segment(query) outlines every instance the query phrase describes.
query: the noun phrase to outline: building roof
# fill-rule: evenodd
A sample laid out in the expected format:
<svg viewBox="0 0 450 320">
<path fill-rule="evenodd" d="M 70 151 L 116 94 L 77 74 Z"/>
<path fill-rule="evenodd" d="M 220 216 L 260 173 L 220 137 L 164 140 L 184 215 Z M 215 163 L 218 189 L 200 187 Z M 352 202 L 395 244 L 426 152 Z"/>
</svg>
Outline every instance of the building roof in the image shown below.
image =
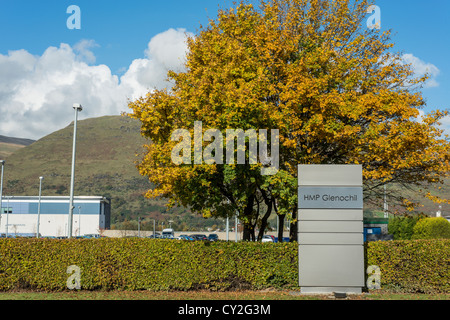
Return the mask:
<svg viewBox="0 0 450 320">
<path fill-rule="evenodd" d="M 10 201 L 18 200 L 25 201 L 37 201 L 39 200 L 39 196 L 7 196 L 3 195 L 2 197 L 2 201 L 5 202 L 9 200 Z M 107 198 L 103 196 L 74 196 L 74 201 L 81 201 L 86 200 L 95 201 L 110 202 L 110 199 Z M 41 201 L 69 201 L 71 197 L 67 196 L 41 196 Z"/>
</svg>

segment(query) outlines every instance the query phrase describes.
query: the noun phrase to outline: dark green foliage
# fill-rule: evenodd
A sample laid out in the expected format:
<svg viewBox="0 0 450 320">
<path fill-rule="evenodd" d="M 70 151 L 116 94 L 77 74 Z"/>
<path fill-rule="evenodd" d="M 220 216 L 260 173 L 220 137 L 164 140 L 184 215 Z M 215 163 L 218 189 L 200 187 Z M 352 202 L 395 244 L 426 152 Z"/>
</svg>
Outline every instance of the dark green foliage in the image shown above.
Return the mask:
<svg viewBox="0 0 450 320">
<path fill-rule="evenodd" d="M 426 217 L 426 216 L 422 214 L 417 215 L 409 215 L 397 216 L 389 220 L 388 230 L 390 235 L 391 233 L 394 237 L 394 240 L 408 240 L 412 239 L 414 231 L 413 232 L 414 227 L 418 221 Z"/>
<path fill-rule="evenodd" d="M 289 287 L 296 286 L 298 277 L 297 262 L 297 244 L 276 244 L 185 241 L 130 238 L 120 239 L 76 239 L 66 240 L 44 239 L 1 239 L 0 244 L 0 290 L 7 290 L 15 288 L 31 288 L 43 290 L 65 290 L 67 278 L 71 275 L 65 273 L 69 265 L 78 265 L 81 269 L 81 287 L 86 290 L 175 290 L 205 289 L 216 290 L 239 289 L 257 289 L 269 287 Z"/>
<path fill-rule="evenodd" d="M 431 293 L 435 292 L 446 293 L 450 293 L 450 239 L 435 239 L 433 240 L 423 240 L 379 241 L 367 243 L 367 265 L 376 265 L 380 267 L 381 273 L 381 283 L 382 289 L 389 289 L 404 292 L 416 292 Z"/>
<path fill-rule="evenodd" d="M 277 288 L 294 288 L 298 286 L 298 243 L 213 242 L 166 240 L 135 238 L 103 239 L 73 239 L 69 240 L 43 239 L 0 239 L 0 291 L 15 289 L 34 289 L 48 291 L 56 291 L 67 290 L 66 282 L 70 275 L 66 273 L 69 265 L 77 265 L 81 270 L 81 286 L 83 290 L 149 290 L 153 291 L 170 290 L 194 290 L 198 289 L 221 290 Z M 382 289 L 395 289 L 403 292 L 450 293 L 450 239 L 435 239 L 431 240 L 421 240 L 379 241 L 366 243 L 366 265 L 376 265 L 380 267 Z"/>
</svg>

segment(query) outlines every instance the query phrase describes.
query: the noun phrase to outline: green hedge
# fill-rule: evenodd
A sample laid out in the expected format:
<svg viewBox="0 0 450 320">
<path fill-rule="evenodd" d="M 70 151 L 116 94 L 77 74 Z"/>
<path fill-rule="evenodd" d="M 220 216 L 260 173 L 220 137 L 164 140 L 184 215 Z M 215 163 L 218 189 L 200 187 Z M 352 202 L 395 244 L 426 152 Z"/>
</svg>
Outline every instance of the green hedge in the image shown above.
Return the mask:
<svg viewBox="0 0 450 320">
<path fill-rule="evenodd" d="M 414 240 L 380 241 L 367 243 L 366 265 L 379 265 L 381 272 L 381 288 L 385 289 L 404 292 L 418 292 L 431 293 L 435 292 L 450 293 L 450 239 L 435 239 L 431 240 Z"/>
<path fill-rule="evenodd" d="M 15 288 L 25 288 L 45 290 L 66 290 L 66 281 L 70 275 L 66 273 L 68 265 L 77 265 L 81 270 L 81 287 L 87 290 L 110 289 L 137 290 L 179 290 L 200 289 L 223 290 L 235 288 L 258 289 L 268 287 L 289 287 L 297 285 L 298 272 L 296 267 L 298 259 L 296 245 L 287 243 L 282 244 L 184 241 L 130 238 L 114 239 L 76 239 L 66 240 L 44 239 L 1 239 L 0 244 L 0 290 L 7 290 Z"/>
<path fill-rule="evenodd" d="M 68 289 L 66 283 L 70 275 L 66 273 L 69 265 L 77 265 L 81 270 L 81 285 L 83 290 L 181 290 L 204 289 L 217 290 L 238 289 L 295 288 L 298 284 L 298 245 L 294 243 L 211 242 L 162 240 L 130 238 L 114 239 L 75 239 L 67 240 L 45 239 L 0 239 L 0 291 L 15 289 L 33 289 L 51 291 Z M 370 242 L 366 244 L 366 264 L 380 266 L 382 289 L 393 289 L 405 292 L 439 292 L 450 293 L 450 239 L 441 240 L 387 241 Z"/>
</svg>

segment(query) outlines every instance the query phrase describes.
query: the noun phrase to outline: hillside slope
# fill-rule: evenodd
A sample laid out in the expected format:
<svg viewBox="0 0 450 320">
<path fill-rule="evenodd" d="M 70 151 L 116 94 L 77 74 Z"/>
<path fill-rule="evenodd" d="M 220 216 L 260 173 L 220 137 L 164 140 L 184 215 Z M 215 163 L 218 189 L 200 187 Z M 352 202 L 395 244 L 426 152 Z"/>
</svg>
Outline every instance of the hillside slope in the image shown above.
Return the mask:
<svg viewBox="0 0 450 320">
<path fill-rule="evenodd" d="M 74 195 L 98 195 L 112 197 L 112 219 L 113 227 L 135 228 L 138 215 L 152 227 L 154 222 L 144 220 L 153 218 L 162 221 L 173 220 L 181 224 L 183 215 L 191 215 L 185 208 L 176 208 L 170 211 L 165 208 L 163 200 L 151 200 L 143 198 L 143 193 L 151 187 L 147 179 L 139 175 L 135 165 L 138 155 L 142 153 L 142 145 L 147 141 L 139 134 L 140 126 L 138 121 L 124 116 L 107 116 L 79 121 L 77 125 L 77 145 Z M 3 195 L 38 195 L 39 189 L 39 176 L 44 176 L 42 195 L 69 195 L 72 152 L 73 130 L 73 122 L 70 125 L 43 138 L 26 147 L 17 150 L 6 159 L 4 190 Z"/>
<path fill-rule="evenodd" d="M 0 135 L 0 143 L 6 143 L 20 145 L 27 146 L 35 142 L 35 140 L 29 139 L 20 138 L 10 137 Z"/>
<path fill-rule="evenodd" d="M 34 140 L 11 137 L 4 136 L 0 135 L 0 159 L 4 159 L 6 158 L 16 151 L 35 142 Z"/>
<path fill-rule="evenodd" d="M 78 121 L 75 184 L 75 195 L 91 195 L 106 196 L 112 198 L 112 227 L 118 229 L 137 229 L 138 216 L 143 219 L 141 230 L 152 230 L 154 218 L 159 224 L 159 229 L 172 221 L 172 226 L 179 230 L 196 231 L 215 224 L 222 227 L 223 221 L 211 219 L 206 220 L 189 212 L 186 208 L 166 209 L 164 200 L 148 200 L 142 194 L 151 187 L 149 180 L 139 174 L 134 164 L 143 150 L 142 146 L 147 142 L 140 134 L 140 125 L 138 121 L 124 116 L 106 116 Z M 69 195 L 73 132 L 73 123 L 66 127 L 47 136 L 27 146 L 16 149 L 6 160 L 3 195 L 22 195 L 37 196 L 39 191 L 39 176 L 44 176 L 42 195 Z M 424 200 L 424 207 L 418 209 L 428 214 L 434 215 L 440 206 Z M 439 191 L 436 186 L 434 194 L 449 197 L 450 193 L 450 185 L 446 182 Z M 450 215 L 450 204 L 442 204 L 442 215 Z M 413 192 L 410 199 L 414 199 L 418 196 Z"/>
</svg>

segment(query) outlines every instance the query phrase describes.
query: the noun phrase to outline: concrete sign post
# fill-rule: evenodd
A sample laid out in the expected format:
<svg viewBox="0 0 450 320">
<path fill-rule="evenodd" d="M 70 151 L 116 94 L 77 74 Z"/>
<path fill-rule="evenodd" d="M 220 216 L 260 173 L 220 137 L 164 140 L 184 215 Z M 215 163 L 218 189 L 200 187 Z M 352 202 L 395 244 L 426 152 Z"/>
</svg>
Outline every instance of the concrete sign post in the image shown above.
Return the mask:
<svg viewBox="0 0 450 320">
<path fill-rule="evenodd" d="M 334 292 L 361 293 L 364 285 L 363 215 L 362 169 L 362 165 L 298 165 L 298 213 L 299 227 L 298 231 L 299 253 L 299 284 L 302 293 L 330 293 Z"/>
</svg>

